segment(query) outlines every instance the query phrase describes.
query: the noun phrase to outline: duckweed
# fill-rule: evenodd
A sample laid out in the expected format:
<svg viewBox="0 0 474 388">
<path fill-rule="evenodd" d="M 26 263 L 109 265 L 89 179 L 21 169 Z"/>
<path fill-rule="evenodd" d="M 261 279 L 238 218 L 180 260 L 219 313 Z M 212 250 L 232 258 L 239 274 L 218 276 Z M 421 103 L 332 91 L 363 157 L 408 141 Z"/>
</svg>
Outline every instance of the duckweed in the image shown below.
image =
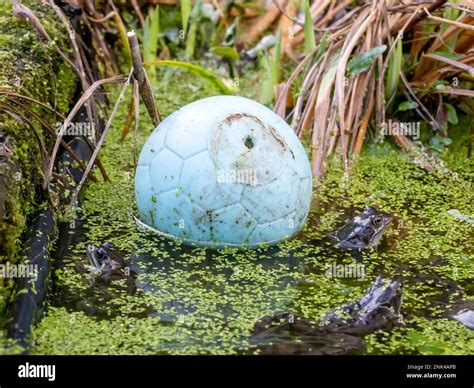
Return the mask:
<svg viewBox="0 0 474 388">
<path fill-rule="evenodd" d="M 446 319 L 445 312 L 462 300 L 473 299 L 473 277 L 472 226 L 449 216 L 446 211 L 453 208 L 472 216 L 473 190 L 468 188 L 472 178 L 472 161 L 449 153 L 445 155 L 446 164 L 458 174 L 457 179 L 433 177 L 420 170 L 388 142 L 367 148 L 351 168 L 349 183 L 342 185 L 342 166 L 334 160 L 325 180 L 315 185 L 314 205 L 305 228 L 297 238 L 268 248 L 207 250 L 188 246 L 147 233 L 137 228 L 133 218 L 135 214 L 133 183 L 134 162 L 141 145 L 153 128 L 144 111 L 138 135 L 127 138 L 123 144 L 118 141 L 126 113 L 124 107 L 100 155 L 111 177 L 111 183 L 90 183 L 82 207 L 86 241 L 77 244 L 56 274 L 59 290 L 46 316 L 34 331 L 34 354 L 230 354 L 255 352 L 249 341 L 254 323 L 263 316 L 288 311 L 318 320 L 330 309 L 361 297 L 378 274 L 388 278 L 399 277 L 403 282 L 403 322 L 391 331 L 379 332 L 366 336 L 366 354 L 470 354 L 474 349 L 474 333 L 457 321 Z M 374 206 L 393 215 L 394 219 L 377 249 L 365 252 L 356 257 L 332 247 L 324 237 L 367 205 Z M 99 245 L 109 240 L 123 251 L 137 274 L 138 292 L 129 295 L 125 282 L 115 282 L 108 287 L 91 287 L 88 280 L 74 270 L 75 263 L 85 259 L 86 244 Z M 206 85 L 179 72 L 173 72 L 168 82 L 156 85 L 158 104 L 164 117 L 184 104 L 213 93 Z M 327 277 L 326 270 L 334 263 L 364 265 L 365 275 L 363 279 Z"/>
</svg>

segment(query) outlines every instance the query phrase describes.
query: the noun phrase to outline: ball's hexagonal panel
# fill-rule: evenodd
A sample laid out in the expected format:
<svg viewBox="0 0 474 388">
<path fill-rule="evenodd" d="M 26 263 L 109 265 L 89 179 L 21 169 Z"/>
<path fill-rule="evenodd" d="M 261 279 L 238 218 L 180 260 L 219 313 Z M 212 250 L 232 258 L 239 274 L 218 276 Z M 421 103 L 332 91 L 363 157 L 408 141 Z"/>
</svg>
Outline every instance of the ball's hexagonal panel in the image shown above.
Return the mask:
<svg viewBox="0 0 474 388">
<path fill-rule="evenodd" d="M 301 154 L 304 150 L 304 148 L 302 144 L 292 128 L 288 126 L 285 120 L 276 114 L 271 124 L 274 128 L 279 128 L 286 125 L 290 133 L 284 132 L 285 139 L 286 141 L 294 152 L 294 156 L 296 157 L 299 155 L 305 155 L 305 153 Z M 310 165 L 303 164 L 303 166 L 308 166 Z"/>
<path fill-rule="evenodd" d="M 149 166 L 149 177 L 153 193 L 158 194 L 165 192 L 178 187 L 178 185 L 183 164 L 183 162 L 181 158 L 166 148 L 164 148 L 151 162 Z"/>
<path fill-rule="evenodd" d="M 245 98 L 228 96 L 215 96 L 198 101 L 182 108 L 160 124 L 146 142 L 141 153 L 135 180 L 137 205 L 142 221 L 153 229 L 168 236 L 179 238 L 186 242 L 209 246 L 257 246 L 263 243 L 273 243 L 293 235 L 304 225 L 311 201 L 311 174 L 309 162 L 302 146 L 294 132 L 284 121 L 263 105 Z"/>
<path fill-rule="evenodd" d="M 223 118 L 226 112 L 217 105 L 213 104 L 210 106 L 203 100 L 199 100 L 184 107 L 179 110 L 173 123 L 173 129 L 169 131 L 166 140 L 167 147 L 184 159 L 194 155 L 207 149 L 209 141 L 209 136 L 212 131 L 212 126 L 211 122 L 215 121 L 217 126 L 216 116 L 221 115 Z"/>
<path fill-rule="evenodd" d="M 295 213 L 291 213 L 291 214 L 283 218 L 270 222 L 262 224 L 258 224 L 251 234 L 249 238 L 249 244 L 269 243 L 270 244 L 276 241 L 282 240 L 287 238 L 293 235 L 295 231 L 299 229 L 299 220 L 295 218 Z"/>
<path fill-rule="evenodd" d="M 247 242 L 247 240 L 257 223 L 246 210 L 239 204 L 235 204 L 212 212 L 211 217 L 211 239 L 218 244 L 221 243 L 229 243 L 239 245 Z"/>
<path fill-rule="evenodd" d="M 208 217 L 208 213 L 194 203 L 179 189 L 175 189 L 156 196 L 156 200 L 152 204 L 153 224 L 160 224 L 160 232 L 184 239 L 192 237 L 200 241 L 208 241 L 211 239 L 209 223 L 207 221 Z"/>
<path fill-rule="evenodd" d="M 296 210 L 297 211 L 303 212 L 307 209 L 297 209 L 300 179 L 298 175 L 293 169 L 286 167 L 279 176 L 269 183 L 253 187 L 249 186 L 245 187 L 242 196 L 241 203 L 259 223 L 267 223 L 282 218 Z"/>
<path fill-rule="evenodd" d="M 165 141 L 167 134 L 168 130 L 172 124 L 177 112 L 175 112 L 160 123 L 160 124 L 152 133 L 147 140 L 140 154 L 138 162 L 138 166 L 148 166 L 151 162 L 165 146 Z"/>
<path fill-rule="evenodd" d="M 180 186 L 190 199 L 206 210 L 212 211 L 238 202 L 240 199 L 243 187 L 240 183 L 234 182 L 230 179 L 228 181 L 224 175 L 220 176 L 207 151 L 205 151 L 185 160 L 181 175 Z"/>
<path fill-rule="evenodd" d="M 243 113 L 257 117 L 267 126 L 274 126 L 274 123 L 280 118 L 273 111 L 265 106 L 247 98 L 235 96 L 218 96 L 209 98 L 212 102 L 219 106 L 227 112 L 231 109 L 238 113 Z M 292 129 L 283 121 L 285 125 L 278 125 L 278 134 L 288 140 L 289 136 L 292 135 L 297 139 Z"/>
<path fill-rule="evenodd" d="M 312 196 L 312 179 L 309 177 L 301 179 L 300 184 L 298 198 L 297 208 L 302 209 L 306 209 L 306 212 L 301 211 L 295 213 L 296 220 L 298 221 L 297 227 L 299 229 L 303 227 L 309 212 L 311 206 Z"/>
<path fill-rule="evenodd" d="M 152 190 L 149 177 L 149 166 L 137 166 L 135 177 L 135 189 L 136 201 L 141 204 L 139 211 L 140 219 L 149 225 L 152 225 L 152 219 L 151 214 L 153 203 L 156 199 L 155 195 Z"/>
<path fill-rule="evenodd" d="M 272 127 L 267 127 L 258 117 L 245 113 L 239 113 L 234 115 L 230 115 L 216 128 L 211 146 L 211 155 L 219 171 L 235 171 L 236 179 L 251 186 L 262 185 L 275 179 L 281 172 L 285 166 L 290 153 L 283 140 Z"/>
<path fill-rule="evenodd" d="M 302 145 L 300 151 L 293 153 L 295 157 L 288 159 L 287 164 L 290 167 L 296 172 L 301 179 L 307 178 L 312 176 L 310 164 L 305 162 L 305 158 L 307 158 L 306 153 Z"/>
<path fill-rule="evenodd" d="M 256 106 L 254 101 L 241 97 L 231 97 L 234 104 L 238 104 L 242 109 L 242 110 L 249 114 L 257 116 L 266 126 L 275 128 L 279 134 L 293 151 L 295 157 L 302 152 L 305 157 L 304 149 L 301 143 L 291 127 L 279 116 L 270 109 L 262 105 Z M 226 98 L 225 97 L 224 99 L 214 100 L 214 102 L 224 108 L 227 104 Z"/>
</svg>

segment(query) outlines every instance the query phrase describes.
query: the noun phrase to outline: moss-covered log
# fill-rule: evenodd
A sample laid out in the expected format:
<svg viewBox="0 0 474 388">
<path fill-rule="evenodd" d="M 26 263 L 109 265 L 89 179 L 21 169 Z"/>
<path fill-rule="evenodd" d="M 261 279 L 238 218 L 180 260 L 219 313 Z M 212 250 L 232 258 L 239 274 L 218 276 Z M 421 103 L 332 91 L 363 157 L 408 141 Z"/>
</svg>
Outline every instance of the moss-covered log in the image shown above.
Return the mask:
<svg viewBox="0 0 474 388">
<path fill-rule="evenodd" d="M 49 4 L 33 0 L 23 0 L 23 4 L 31 9 L 54 42 L 47 42 L 40 38 L 31 24 L 14 16 L 10 1 L 0 2 L 0 263 L 21 261 L 22 246 L 21 241 L 28 226 L 28 221 L 34 211 L 45 204 L 45 200 L 41 193 L 41 186 L 44 176 L 44 155 L 50 152 L 54 138 L 38 121 L 35 114 L 55 128 L 58 119 L 56 115 L 32 102 L 28 102 L 20 98 L 7 97 L 12 92 L 37 100 L 63 115 L 68 112 L 77 84 L 77 79 L 71 67 L 62 60 L 54 45 L 70 57 L 69 40 L 66 28 Z M 4 306 L 12 284 L 12 279 L 5 278 L 0 281 L 0 309 L 4 310 Z M 28 110 L 35 113 L 26 114 Z"/>
<path fill-rule="evenodd" d="M 47 42 L 40 38 L 33 27 L 26 21 L 18 19 L 13 13 L 11 2 L 0 3 L 0 88 L 36 99 L 63 114 L 67 112 L 76 86 L 77 80 L 71 68 L 60 57 L 54 47 L 55 43 L 64 52 L 68 55 L 70 45 L 66 28 L 49 5 L 36 1 L 23 1 L 24 5 L 30 8 L 37 17 L 54 42 Z M 29 216 L 34 209 L 41 205 L 40 186 L 43 179 L 43 163 L 41 147 L 48 152 L 54 139 L 32 116 L 24 118 L 17 113 L 25 111 L 17 104 L 23 100 L 16 98 L 16 105 L 0 91 L 0 261 L 15 261 L 20 239 Z M 50 112 L 31 103 L 25 103 L 54 127 L 58 119 Z"/>
</svg>

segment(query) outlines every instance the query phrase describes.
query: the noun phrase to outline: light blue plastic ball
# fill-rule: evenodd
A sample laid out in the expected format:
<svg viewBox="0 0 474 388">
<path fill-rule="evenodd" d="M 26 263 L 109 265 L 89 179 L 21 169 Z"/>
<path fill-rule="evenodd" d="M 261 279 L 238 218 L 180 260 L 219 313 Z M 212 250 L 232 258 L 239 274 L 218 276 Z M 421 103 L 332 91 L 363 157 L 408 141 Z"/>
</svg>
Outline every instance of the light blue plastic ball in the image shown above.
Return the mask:
<svg viewBox="0 0 474 388">
<path fill-rule="evenodd" d="M 135 176 L 135 195 L 140 218 L 143 223 L 161 234 L 198 245 L 219 247 L 243 245 L 253 247 L 265 244 L 272 244 L 295 235 L 304 225 L 309 211 L 312 195 L 312 181 L 309 161 L 299 139 L 285 121 L 265 106 L 246 98 L 230 96 L 216 96 L 197 101 L 182 108 L 165 119 L 153 132 L 147 140 L 141 152 Z"/>
</svg>

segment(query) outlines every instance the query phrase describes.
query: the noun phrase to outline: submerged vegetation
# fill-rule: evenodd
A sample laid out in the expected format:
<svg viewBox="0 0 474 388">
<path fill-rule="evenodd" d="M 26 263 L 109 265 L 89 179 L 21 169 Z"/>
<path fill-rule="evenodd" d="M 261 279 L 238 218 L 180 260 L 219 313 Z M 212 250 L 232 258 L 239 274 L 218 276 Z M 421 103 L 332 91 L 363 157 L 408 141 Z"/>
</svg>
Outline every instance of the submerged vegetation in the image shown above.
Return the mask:
<svg viewBox="0 0 474 388">
<path fill-rule="evenodd" d="M 10 252 L 17 244 L 27 215 L 41 206 L 51 206 L 63 227 L 68 224 L 72 246 L 61 240 L 54 241 L 61 255 L 54 258 L 54 290 L 43 318 L 33 329 L 29 351 L 34 354 L 258 354 L 250 339 L 255 323 L 264 316 L 286 311 L 319 322 L 328 310 L 359 298 L 378 276 L 400 279 L 403 291 L 402 320 L 391 331 L 379 331 L 365 336 L 363 354 L 473 354 L 474 332 L 452 317 L 458 306 L 474 304 L 473 225 L 466 221 L 472 217 L 474 162 L 472 158 L 474 7 L 466 1 L 420 3 L 391 1 L 276 1 L 267 6 L 262 2 L 181 0 L 178 5 L 115 1 L 85 2 L 81 10 L 63 1 L 64 25 L 49 24 L 46 13 L 53 12 L 53 0 L 37 7 L 24 0 L 51 36 L 70 36 L 72 50 L 57 54 L 50 67 L 26 64 L 21 90 L 14 88 L 12 58 L 41 59 L 53 50 L 54 42 L 40 40 L 42 30 L 17 19 L 10 30 L 29 31 L 18 43 L 7 36 L 12 6 L 0 5 L 0 40 L 9 40 L 0 52 L 6 59 L 0 74 L 0 109 L 9 98 L 4 87 L 40 100 L 63 115 L 72 108 L 57 137 L 48 134 L 41 157 L 38 143 L 29 132 L 17 130 L 22 146 L 13 148 L 17 159 L 35 158 L 35 167 L 27 171 L 28 188 L 7 190 L 12 195 L 27 195 L 10 210 L 10 218 L 21 218 L 18 231 L 0 225 Z M 153 235 L 137 226 L 133 179 L 139 151 L 158 120 L 139 100 L 155 103 L 162 120 L 188 103 L 216 94 L 235 94 L 259 100 L 291 123 L 310 157 L 314 179 L 313 204 L 306 227 L 295 239 L 259 249 L 207 249 L 193 247 Z M 372 206 L 394 217 L 379 247 L 356 254 L 334 248 L 325 237 L 367 206 Z M 101 287 L 77 271 L 89 245 L 99 246 L 109 241 L 121 250 L 137 275 L 135 293 L 121 279 Z M 64 136 L 66 124 L 82 106 L 96 130 L 88 140 L 95 151 L 91 159 L 70 164 L 84 175 L 80 184 L 60 185 L 56 163 L 71 137 Z M 338 265 L 363 268 L 358 278 L 330 275 L 327 270 Z M 34 126 L 41 134 L 54 124 L 47 108 L 34 107 L 46 120 Z M 131 42 L 131 30 L 136 30 L 143 53 L 143 65 Z M 55 86 L 39 83 L 51 74 L 57 74 Z M 3 352 L 22 351 L 5 341 Z M 70 104 L 76 85 L 80 85 L 75 103 Z M 3 308 L 9 294 L 0 290 Z M 10 116 L 9 128 L 20 128 Z"/>
</svg>

